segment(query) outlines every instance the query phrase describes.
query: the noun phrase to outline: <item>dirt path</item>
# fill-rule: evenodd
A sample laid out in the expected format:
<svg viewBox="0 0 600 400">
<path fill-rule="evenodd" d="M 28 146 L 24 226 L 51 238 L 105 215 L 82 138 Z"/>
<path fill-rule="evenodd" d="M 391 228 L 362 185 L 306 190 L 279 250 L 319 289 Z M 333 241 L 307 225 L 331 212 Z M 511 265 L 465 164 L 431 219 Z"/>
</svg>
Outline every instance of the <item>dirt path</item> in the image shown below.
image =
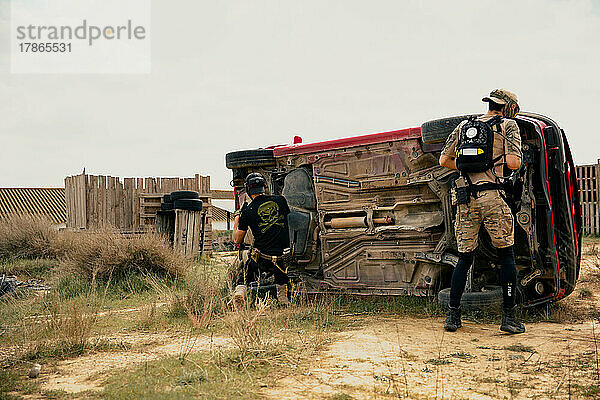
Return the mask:
<svg viewBox="0 0 600 400">
<path fill-rule="evenodd" d="M 416 399 L 473 399 L 522 398 L 551 399 L 568 398 L 569 387 L 574 394 L 579 390 L 576 386 L 596 383 L 596 354 L 592 322 L 574 325 L 542 323 L 528 324 L 526 334 L 512 336 L 501 333 L 495 325 L 477 324 L 467 321 L 459 332 L 451 334 L 442 330 L 443 319 L 374 319 L 362 329 L 339 334 L 331 347 L 302 374 L 279 381 L 278 387 L 271 389 L 264 394 L 273 399 L 328 398 L 336 394 L 346 394 L 358 398 L 375 398 L 398 397 Z M 596 322 L 593 329 L 600 330 L 600 325 Z"/>
<path fill-rule="evenodd" d="M 121 343 L 132 350 L 113 352 L 101 352 L 59 362 L 54 373 L 44 376 L 42 386 L 43 390 L 60 390 L 70 393 L 77 393 L 89 390 L 100 390 L 103 372 L 116 368 L 120 368 L 130 365 L 140 364 L 144 362 L 174 355 L 182 355 L 227 346 L 231 343 L 229 339 L 220 337 L 194 336 L 176 336 L 157 334 L 142 333 L 133 335 L 121 335 L 102 339 Z"/>
</svg>

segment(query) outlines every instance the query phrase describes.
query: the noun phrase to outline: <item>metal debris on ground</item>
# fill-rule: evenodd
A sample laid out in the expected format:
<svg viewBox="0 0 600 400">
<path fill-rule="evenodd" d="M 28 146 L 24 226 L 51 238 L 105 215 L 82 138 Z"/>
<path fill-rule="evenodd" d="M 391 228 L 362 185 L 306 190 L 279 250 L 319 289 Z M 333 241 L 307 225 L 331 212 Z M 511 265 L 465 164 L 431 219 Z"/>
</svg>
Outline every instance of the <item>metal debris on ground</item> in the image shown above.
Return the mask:
<svg viewBox="0 0 600 400">
<path fill-rule="evenodd" d="M 43 291 L 50 290 L 52 287 L 43 284 L 41 280 L 36 280 L 32 279 L 24 282 L 19 280 L 14 276 L 9 276 L 2 274 L 4 275 L 0 275 L 0 297 L 18 288 L 26 288 L 32 290 L 39 290 Z"/>
</svg>

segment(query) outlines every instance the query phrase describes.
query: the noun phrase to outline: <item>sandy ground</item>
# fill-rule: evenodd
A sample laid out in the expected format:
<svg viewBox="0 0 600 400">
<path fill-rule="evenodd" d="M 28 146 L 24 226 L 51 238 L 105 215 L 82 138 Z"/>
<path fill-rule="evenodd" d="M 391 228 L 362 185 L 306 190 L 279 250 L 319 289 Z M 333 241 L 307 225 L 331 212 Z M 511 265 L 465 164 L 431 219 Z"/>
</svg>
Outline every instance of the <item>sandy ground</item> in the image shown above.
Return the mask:
<svg viewBox="0 0 600 400">
<path fill-rule="evenodd" d="M 274 399 L 325 398 L 344 393 L 356 398 L 384 398 L 388 397 L 446 399 L 549 398 L 568 398 L 569 386 L 594 383 L 593 367 L 582 371 L 579 367 L 581 362 L 595 364 L 595 345 L 593 331 L 600 330 L 599 323 L 589 322 L 573 325 L 543 323 L 529 324 L 525 335 L 507 335 L 499 331 L 498 326 L 477 324 L 467 321 L 458 333 L 447 333 L 442 330 L 443 319 L 371 318 L 365 328 L 339 334 L 330 348 L 300 375 L 287 378 L 279 382 L 278 386 L 265 392 L 265 396 Z"/>
<path fill-rule="evenodd" d="M 600 337 L 600 323 L 595 317 L 600 301 L 600 257 L 594 247 L 582 264 L 582 272 L 577 291 L 560 304 L 566 323 L 528 323 L 526 334 L 508 335 L 500 332 L 498 326 L 464 321 L 462 329 L 455 333 L 447 333 L 442 329 L 443 319 L 370 316 L 344 317 L 360 319 L 360 328 L 335 334 L 330 346 L 296 374 L 280 380 L 275 387 L 264 388 L 263 397 L 271 399 L 368 399 L 391 398 L 426 399 L 555 399 L 600 398 L 600 395 L 583 397 L 579 388 L 600 383 L 597 342 Z M 126 344 L 127 351 L 101 352 L 59 362 L 52 371 L 43 371 L 40 379 L 44 390 L 63 390 L 70 393 L 101 389 L 103 373 L 114 368 L 137 364 L 167 356 L 202 351 L 231 345 L 230 339 L 220 337 L 186 337 L 144 333 L 113 336 L 105 339 Z M 580 288 L 588 291 L 583 296 Z"/>
<path fill-rule="evenodd" d="M 89 390 L 100 390 L 104 373 L 114 368 L 120 368 L 174 355 L 182 355 L 229 346 L 231 342 L 228 338 L 199 336 L 176 337 L 158 334 L 141 333 L 133 335 L 122 335 L 102 339 L 121 344 L 125 347 L 132 346 L 131 350 L 116 352 L 101 352 L 62 361 L 57 365 L 54 372 L 48 375 L 42 375 L 43 383 L 42 390 L 62 390 L 68 393 L 77 393 Z"/>
<path fill-rule="evenodd" d="M 482 324 L 463 320 L 463 328 L 453 334 L 443 331 L 443 318 L 429 318 L 425 319 L 361 317 L 361 329 L 337 334 L 330 348 L 303 371 L 280 381 L 276 387 L 264 390 L 265 397 L 272 399 L 312 399 L 343 398 L 348 395 L 356 399 L 396 398 L 419 399 L 555 399 L 600 398 L 600 394 L 582 395 L 578 388 L 600 384 L 599 358 L 600 324 L 597 311 L 600 306 L 600 241 L 585 244 L 580 277 L 576 291 L 558 305 L 559 318 L 571 322 L 557 323 L 528 323 L 524 335 L 509 335 L 501 332 L 498 325 Z"/>
</svg>

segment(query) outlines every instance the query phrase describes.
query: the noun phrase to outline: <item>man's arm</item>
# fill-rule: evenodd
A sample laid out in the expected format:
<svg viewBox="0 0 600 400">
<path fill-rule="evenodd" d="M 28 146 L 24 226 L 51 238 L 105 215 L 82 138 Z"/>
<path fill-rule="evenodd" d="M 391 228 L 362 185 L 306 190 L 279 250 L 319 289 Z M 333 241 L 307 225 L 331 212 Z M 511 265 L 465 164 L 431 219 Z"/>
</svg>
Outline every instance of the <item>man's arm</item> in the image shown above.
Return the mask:
<svg viewBox="0 0 600 400">
<path fill-rule="evenodd" d="M 506 159 L 506 164 L 509 169 L 514 170 L 518 170 L 521 165 L 521 140 L 520 131 L 515 121 L 509 120 L 506 125 L 505 149 Z"/>
<path fill-rule="evenodd" d="M 246 234 L 246 230 L 240 230 L 239 227 L 239 221 L 240 215 L 238 215 L 234 217 L 233 235 L 233 239 L 236 244 L 240 245 L 243 241 Z"/>
<path fill-rule="evenodd" d="M 463 124 L 462 121 L 453 131 L 448 137 L 447 139 L 439 160 L 439 164 L 444 167 L 455 170 L 457 169 L 456 164 L 456 147 L 458 139 L 458 133 Z"/>
<path fill-rule="evenodd" d="M 512 170 L 517 170 L 520 168 L 521 164 L 521 158 L 518 156 L 510 154 L 506 154 L 506 163 L 508 168 Z"/>
<path fill-rule="evenodd" d="M 233 238 L 234 242 L 239 245 L 242 244 L 248 228 L 247 214 L 243 214 L 247 207 L 247 203 L 244 203 L 242 207 L 237 211 L 234 214 Z M 241 221 L 241 227 L 240 224 L 240 219 Z"/>
<path fill-rule="evenodd" d="M 446 155 L 442 154 L 439 160 L 439 164 L 444 167 L 455 170 L 457 169 L 456 164 L 456 159 L 453 157 Z"/>
</svg>

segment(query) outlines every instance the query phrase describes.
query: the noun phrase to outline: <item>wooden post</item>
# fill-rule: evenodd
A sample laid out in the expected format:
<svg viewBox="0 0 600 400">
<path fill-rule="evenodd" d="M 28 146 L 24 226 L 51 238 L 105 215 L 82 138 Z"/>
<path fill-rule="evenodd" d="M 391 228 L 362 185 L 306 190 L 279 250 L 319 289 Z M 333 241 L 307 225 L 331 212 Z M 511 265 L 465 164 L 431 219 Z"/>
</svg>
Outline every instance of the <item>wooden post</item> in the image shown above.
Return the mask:
<svg viewBox="0 0 600 400">
<path fill-rule="evenodd" d="M 175 220 L 176 216 L 174 211 L 166 211 L 158 210 L 156 217 L 156 232 L 160 235 L 166 237 L 171 244 L 173 244 L 175 231 Z"/>
<path fill-rule="evenodd" d="M 181 210 L 175 210 L 174 248 L 178 251 L 187 256 L 192 257 L 201 254 L 202 226 L 203 211 Z"/>
</svg>

